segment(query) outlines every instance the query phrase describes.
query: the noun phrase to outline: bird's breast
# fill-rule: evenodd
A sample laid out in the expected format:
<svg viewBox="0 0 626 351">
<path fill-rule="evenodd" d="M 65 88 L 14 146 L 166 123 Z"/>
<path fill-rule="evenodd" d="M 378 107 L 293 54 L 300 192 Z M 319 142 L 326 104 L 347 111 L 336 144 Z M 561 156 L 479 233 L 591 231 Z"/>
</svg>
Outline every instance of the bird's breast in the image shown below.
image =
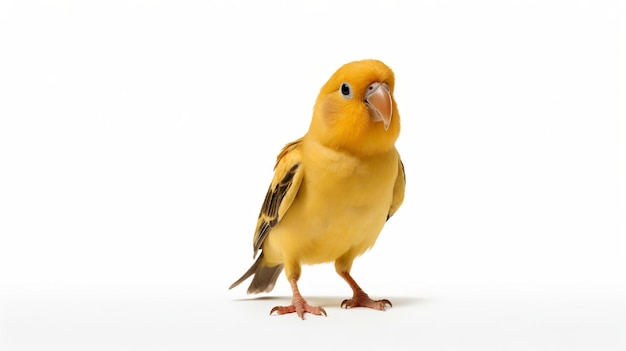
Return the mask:
<svg viewBox="0 0 626 351">
<path fill-rule="evenodd" d="M 302 263 L 317 263 L 333 261 L 349 250 L 363 252 L 373 245 L 385 223 L 392 199 L 393 188 L 397 174 L 397 153 L 393 152 L 364 159 L 318 146 L 315 152 L 305 152 L 303 157 L 304 177 L 296 199 L 276 230 L 276 240 L 272 240 L 288 255 L 297 256 Z"/>
</svg>

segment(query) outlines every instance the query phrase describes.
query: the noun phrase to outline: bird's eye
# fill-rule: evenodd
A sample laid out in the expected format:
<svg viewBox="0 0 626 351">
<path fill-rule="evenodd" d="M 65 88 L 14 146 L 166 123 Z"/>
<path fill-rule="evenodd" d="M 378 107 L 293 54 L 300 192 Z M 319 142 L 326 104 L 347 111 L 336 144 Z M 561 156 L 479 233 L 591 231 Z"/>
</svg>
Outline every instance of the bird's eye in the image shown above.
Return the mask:
<svg viewBox="0 0 626 351">
<path fill-rule="evenodd" d="M 346 98 L 352 98 L 352 89 L 349 83 L 345 82 L 341 84 L 340 91 L 343 97 Z"/>
</svg>

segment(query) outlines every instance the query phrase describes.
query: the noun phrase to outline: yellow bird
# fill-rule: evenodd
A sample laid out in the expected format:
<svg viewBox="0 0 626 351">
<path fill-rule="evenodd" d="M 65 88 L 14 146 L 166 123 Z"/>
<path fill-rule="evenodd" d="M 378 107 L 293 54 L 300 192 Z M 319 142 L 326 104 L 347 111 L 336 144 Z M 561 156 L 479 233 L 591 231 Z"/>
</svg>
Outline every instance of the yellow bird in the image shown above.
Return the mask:
<svg viewBox="0 0 626 351">
<path fill-rule="evenodd" d="M 247 293 L 270 292 L 283 268 L 293 291 L 292 305 L 276 306 L 269 312 L 281 314 L 296 312 L 301 319 L 307 313 L 327 315 L 323 307 L 309 305 L 299 292 L 297 284 L 302 265 L 334 262 L 337 273 L 349 284 L 353 291 L 352 298 L 342 301 L 341 307 L 351 308 L 360 306 L 381 310 L 392 303 L 388 300 L 372 300 L 357 284 L 350 274 L 354 259 L 372 247 L 387 220 L 397 211 L 404 199 L 405 181 L 404 168 L 395 144 L 400 132 L 400 117 L 393 97 L 394 75 L 390 68 L 379 60 L 364 60 L 348 63 L 339 68 L 321 89 L 315 104 L 309 131 L 301 138 L 286 145 L 278 155 L 273 179 L 262 206 L 253 240 L 254 258 L 260 249 L 261 253 L 247 272 L 229 287 L 232 289 L 252 275 L 253 279 Z"/>
</svg>

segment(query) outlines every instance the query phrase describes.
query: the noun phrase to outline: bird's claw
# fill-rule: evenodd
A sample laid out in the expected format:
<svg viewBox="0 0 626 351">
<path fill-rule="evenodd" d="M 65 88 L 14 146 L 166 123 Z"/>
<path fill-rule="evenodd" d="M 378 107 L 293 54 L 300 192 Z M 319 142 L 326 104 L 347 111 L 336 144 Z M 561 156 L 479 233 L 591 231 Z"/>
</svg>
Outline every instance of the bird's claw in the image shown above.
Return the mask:
<svg viewBox="0 0 626 351">
<path fill-rule="evenodd" d="M 318 308 L 321 314 L 323 314 L 326 318 L 327 316 L 327 314 L 324 308 L 320 306 L 318 306 Z"/>
<path fill-rule="evenodd" d="M 365 307 L 384 311 L 387 306 L 392 307 L 392 303 L 387 299 L 373 300 L 367 296 L 359 296 L 349 299 L 343 300 L 340 307 L 342 308 Z"/>
<path fill-rule="evenodd" d="M 304 313 L 310 313 L 316 315 L 323 315 L 327 318 L 327 314 L 324 308 L 320 306 L 312 306 L 305 302 L 307 301 L 294 301 L 293 305 L 285 306 L 276 306 L 271 309 L 270 314 L 271 315 L 275 312 L 279 315 L 281 315 L 295 312 L 301 319 L 304 319 Z"/>
<path fill-rule="evenodd" d="M 278 314 L 282 314 L 279 312 L 277 311 L 279 311 L 282 306 L 276 306 L 272 308 L 270 312 L 270 316 L 271 315 L 275 312 L 278 312 Z"/>
</svg>

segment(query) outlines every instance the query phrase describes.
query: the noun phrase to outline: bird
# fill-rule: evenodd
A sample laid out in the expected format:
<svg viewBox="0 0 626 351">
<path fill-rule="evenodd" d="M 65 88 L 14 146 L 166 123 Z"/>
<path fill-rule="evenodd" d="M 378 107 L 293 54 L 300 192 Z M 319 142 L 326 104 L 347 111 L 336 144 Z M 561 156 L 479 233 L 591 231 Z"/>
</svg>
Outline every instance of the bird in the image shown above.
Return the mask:
<svg viewBox="0 0 626 351">
<path fill-rule="evenodd" d="M 395 79 L 394 72 L 381 60 L 365 59 L 347 63 L 339 67 L 322 87 L 315 102 L 308 131 L 300 138 L 285 145 L 277 156 L 273 177 L 260 211 L 253 240 L 253 265 L 228 289 L 232 289 L 253 275 L 247 294 L 254 294 L 271 291 L 283 269 L 292 289 L 291 305 L 272 307 L 270 315 L 295 313 L 303 320 L 306 313 L 328 316 L 323 307 L 310 305 L 300 292 L 298 286 L 303 266 L 334 262 L 335 270 L 348 284 L 353 291 L 352 297 L 341 302 L 341 308 L 366 307 L 381 311 L 393 305 L 388 299 L 374 300 L 358 285 L 350 273 L 355 258 L 372 248 L 385 224 L 396 212 L 404 201 L 406 179 L 403 164 L 395 145 L 400 133 L 400 116 L 393 96 Z"/>
</svg>

